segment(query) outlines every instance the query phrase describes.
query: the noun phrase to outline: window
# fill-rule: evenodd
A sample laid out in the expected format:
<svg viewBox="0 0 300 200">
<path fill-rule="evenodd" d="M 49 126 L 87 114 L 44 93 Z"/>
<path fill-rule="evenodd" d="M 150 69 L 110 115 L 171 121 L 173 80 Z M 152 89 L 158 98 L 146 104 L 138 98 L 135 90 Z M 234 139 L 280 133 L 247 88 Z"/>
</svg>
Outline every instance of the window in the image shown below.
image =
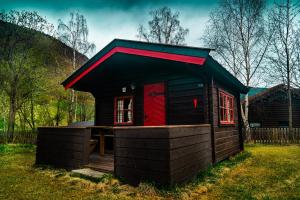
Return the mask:
<svg viewBox="0 0 300 200">
<path fill-rule="evenodd" d="M 234 124 L 234 98 L 233 96 L 226 93 L 222 91 L 220 91 L 219 94 L 219 105 L 220 119 L 220 123 L 223 124 Z"/>
<path fill-rule="evenodd" d="M 117 97 L 115 98 L 114 117 L 114 124 L 132 124 L 133 122 L 133 98 L 132 96 L 128 96 L 126 97 Z"/>
</svg>

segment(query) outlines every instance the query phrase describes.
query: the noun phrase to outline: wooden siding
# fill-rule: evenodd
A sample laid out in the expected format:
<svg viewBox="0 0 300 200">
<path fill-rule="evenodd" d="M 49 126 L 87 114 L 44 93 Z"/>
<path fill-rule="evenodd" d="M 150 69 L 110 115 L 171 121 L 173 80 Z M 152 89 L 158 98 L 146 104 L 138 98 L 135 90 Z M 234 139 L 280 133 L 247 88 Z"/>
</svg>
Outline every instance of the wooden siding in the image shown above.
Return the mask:
<svg viewBox="0 0 300 200">
<path fill-rule="evenodd" d="M 282 126 L 283 122 L 288 123 L 288 103 L 286 98 L 283 93 L 281 95 L 279 91 L 278 93 L 274 94 L 271 98 L 267 98 L 260 101 L 254 101 L 252 104 L 250 101 L 249 108 L 249 122 L 256 123 L 261 123 L 261 126 L 267 128 L 278 128 Z M 293 110 L 293 127 L 300 127 L 300 99 L 296 98 L 292 98 Z"/>
<path fill-rule="evenodd" d="M 239 126 L 239 116 L 238 112 L 239 100 L 239 94 L 227 88 L 222 85 L 218 84 L 215 80 L 212 88 L 213 108 L 213 124 L 214 138 L 215 140 L 213 145 L 215 149 L 215 162 L 218 162 L 227 158 L 232 155 L 236 154 L 242 150 L 242 132 Z M 224 91 L 234 96 L 234 117 L 235 125 L 224 125 L 220 124 L 219 105 L 219 92 L 220 90 Z"/>
<path fill-rule="evenodd" d="M 169 124 L 172 125 L 179 124 L 177 125 L 184 124 L 199 124 L 204 123 L 205 102 L 204 95 L 204 85 L 203 80 L 193 77 L 184 77 L 177 79 L 172 79 L 168 81 L 168 112 Z M 197 108 L 194 108 L 193 100 L 197 98 L 198 104 Z"/>
<path fill-rule="evenodd" d="M 82 128 L 70 128 L 62 127 L 58 128 L 54 127 L 46 127 L 44 128 L 38 128 L 37 146 L 36 159 L 36 164 L 41 164 L 50 165 L 59 168 L 72 169 L 79 168 L 88 163 L 89 147 L 89 141 L 91 137 L 91 133 L 90 129 Z"/>
<path fill-rule="evenodd" d="M 115 137 L 115 173 L 118 177 L 122 178 L 131 184 L 137 185 L 141 180 L 149 180 L 161 185 L 177 184 L 187 181 L 196 175 L 199 171 L 204 169 L 210 165 L 212 161 L 211 156 L 210 125 L 202 125 L 192 126 L 177 126 L 155 127 L 139 127 L 117 128 L 114 129 Z"/>
<path fill-rule="evenodd" d="M 205 100 L 204 89 L 205 85 L 201 78 L 185 74 L 184 75 L 172 74 L 167 73 L 156 77 L 155 80 L 137 83 L 136 89 L 132 91 L 128 86 L 126 93 L 122 93 L 122 87 L 125 85 L 115 83 L 115 84 L 99 91 L 94 94 L 96 103 L 95 104 L 96 115 L 95 117 L 96 125 L 103 126 L 109 126 L 113 125 L 114 109 L 114 103 L 113 98 L 117 96 L 121 96 L 134 95 L 134 125 L 140 126 L 144 125 L 144 105 L 143 88 L 144 84 L 151 83 L 164 82 L 166 85 L 166 118 L 168 125 L 184 124 L 201 124 L 205 122 L 205 112 L 207 112 L 205 105 L 206 99 Z M 198 99 L 198 108 L 194 109 L 193 99 Z M 132 82 L 136 82 L 133 78 Z"/>
</svg>

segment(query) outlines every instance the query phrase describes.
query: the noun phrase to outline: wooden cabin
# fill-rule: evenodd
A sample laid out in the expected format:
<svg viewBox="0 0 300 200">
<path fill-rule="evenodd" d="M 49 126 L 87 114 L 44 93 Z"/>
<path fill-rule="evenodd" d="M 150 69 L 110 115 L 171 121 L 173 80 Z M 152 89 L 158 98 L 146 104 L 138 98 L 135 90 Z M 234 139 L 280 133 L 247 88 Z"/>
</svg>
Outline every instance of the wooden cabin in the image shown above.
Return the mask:
<svg viewBox="0 0 300 200">
<path fill-rule="evenodd" d="M 142 180 L 153 181 L 160 185 L 182 183 L 192 178 L 200 171 L 215 163 L 223 160 L 243 150 L 243 143 L 241 127 L 240 100 L 240 94 L 249 92 L 246 87 L 209 55 L 211 49 L 183 46 L 179 46 L 115 39 L 77 70 L 62 83 L 65 89 L 73 88 L 78 91 L 90 92 L 95 98 L 95 126 L 82 128 L 82 132 L 71 128 L 53 128 L 45 127 L 39 129 L 37 163 L 49 163 L 60 167 L 71 168 L 86 166 L 94 167 L 87 145 L 89 139 L 101 135 L 96 149 L 100 148 L 100 154 L 103 160 L 110 160 L 109 155 L 111 155 L 112 169 L 115 175 L 132 184 L 137 184 Z M 62 153 L 65 141 L 75 141 L 79 146 L 70 146 L 71 153 Z M 53 144 L 48 143 L 52 135 L 56 135 Z M 58 137 L 65 137 L 61 144 Z M 59 148 L 50 148 L 59 144 Z M 50 152 L 46 148 L 55 150 Z M 77 154 L 71 154 L 76 150 Z"/>
<path fill-rule="evenodd" d="M 251 127 L 258 128 L 260 127 L 265 128 L 287 128 L 289 123 L 288 114 L 288 103 L 287 88 L 284 84 L 280 84 L 270 88 L 256 90 L 251 88 L 250 91 L 260 91 L 258 92 L 253 92 L 249 96 L 249 123 Z M 292 105 L 293 113 L 292 117 L 293 123 L 292 123 L 294 128 L 300 127 L 300 90 L 292 88 Z"/>
</svg>

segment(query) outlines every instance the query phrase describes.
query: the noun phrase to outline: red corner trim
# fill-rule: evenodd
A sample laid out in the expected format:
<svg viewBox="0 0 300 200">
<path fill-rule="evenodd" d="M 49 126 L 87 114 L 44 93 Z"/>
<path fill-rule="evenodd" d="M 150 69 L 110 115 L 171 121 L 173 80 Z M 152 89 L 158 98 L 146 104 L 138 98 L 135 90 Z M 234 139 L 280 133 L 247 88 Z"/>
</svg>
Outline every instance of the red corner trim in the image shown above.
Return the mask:
<svg viewBox="0 0 300 200">
<path fill-rule="evenodd" d="M 83 77 L 95 68 L 106 60 L 111 56 L 116 53 L 122 53 L 134 55 L 144 56 L 148 57 L 157 58 L 175 61 L 193 64 L 202 65 L 204 64 L 205 60 L 205 58 L 198 57 L 192 56 L 188 56 L 176 54 L 167 53 L 154 51 L 137 49 L 132 48 L 120 47 L 115 47 L 88 68 L 76 77 L 70 82 L 65 86 L 65 89 L 68 89 Z"/>
</svg>

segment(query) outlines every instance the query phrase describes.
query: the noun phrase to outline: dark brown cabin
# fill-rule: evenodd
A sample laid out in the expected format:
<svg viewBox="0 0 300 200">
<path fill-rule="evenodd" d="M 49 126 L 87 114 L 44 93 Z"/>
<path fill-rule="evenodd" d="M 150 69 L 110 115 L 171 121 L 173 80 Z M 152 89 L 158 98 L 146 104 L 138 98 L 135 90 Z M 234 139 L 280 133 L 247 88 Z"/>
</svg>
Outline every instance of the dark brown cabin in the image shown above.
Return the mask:
<svg viewBox="0 0 300 200">
<path fill-rule="evenodd" d="M 63 82 L 65 89 L 72 88 L 78 91 L 90 92 L 95 98 L 95 126 L 86 128 L 91 129 L 91 138 L 99 131 L 111 130 L 112 135 L 104 134 L 98 145 L 106 147 L 100 152 L 104 157 L 111 153 L 113 154 L 113 170 L 115 175 L 130 183 L 135 184 L 142 180 L 154 181 L 158 184 L 175 184 L 184 182 L 194 177 L 197 173 L 211 165 L 239 152 L 243 149 L 243 142 L 241 129 L 240 94 L 249 92 L 247 88 L 209 55 L 211 49 L 148 43 L 143 42 L 115 39 Z M 70 161 L 68 168 L 80 167 L 90 161 L 85 155 L 88 151 L 82 148 L 78 157 L 79 161 Z M 43 132 L 47 132 L 48 128 L 40 128 L 39 141 L 43 147 Z M 36 162 L 45 163 L 44 154 L 38 153 Z M 73 130 L 64 129 L 60 132 L 71 132 L 65 137 L 71 137 Z M 55 163 L 57 159 L 49 156 L 50 161 Z M 65 166 L 63 161 L 57 163 L 61 166 Z M 43 148 L 38 146 L 38 151 L 43 152 Z M 55 156 L 62 156 L 57 151 Z"/>
<path fill-rule="evenodd" d="M 285 85 L 281 84 L 270 88 L 265 89 L 258 93 L 252 94 L 254 95 L 249 95 L 249 123 L 251 127 L 274 128 L 283 128 L 288 127 L 288 101 L 287 88 Z M 292 122 L 294 128 L 300 127 L 300 90 L 292 88 L 292 107 L 293 113 L 292 118 Z M 249 91 L 254 90 L 256 89 L 254 88 Z"/>
</svg>

